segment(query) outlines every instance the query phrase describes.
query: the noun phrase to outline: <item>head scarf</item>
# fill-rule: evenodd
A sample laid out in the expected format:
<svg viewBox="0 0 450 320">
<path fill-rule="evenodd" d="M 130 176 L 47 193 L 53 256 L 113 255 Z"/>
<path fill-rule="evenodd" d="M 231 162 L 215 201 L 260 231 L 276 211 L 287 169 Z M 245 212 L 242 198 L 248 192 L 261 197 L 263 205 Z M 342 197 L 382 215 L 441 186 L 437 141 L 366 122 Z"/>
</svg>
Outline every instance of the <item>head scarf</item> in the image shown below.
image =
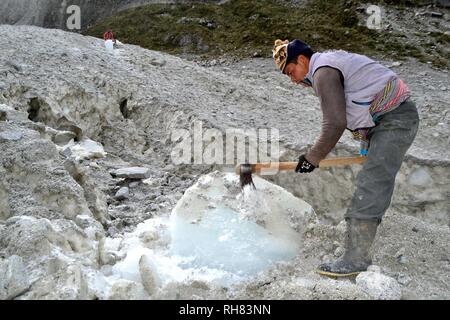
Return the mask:
<svg viewBox="0 0 450 320">
<path fill-rule="evenodd" d="M 287 51 L 287 47 L 289 43 L 289 41 L 287 40 L 283 41 L 279 39 L 277 39 L 274 44 L 272 52 L 273 52 L 273 57 L 276 65 L 278 69 L 279 69 L 283 72 L 286 65 Z"/>
</svg>

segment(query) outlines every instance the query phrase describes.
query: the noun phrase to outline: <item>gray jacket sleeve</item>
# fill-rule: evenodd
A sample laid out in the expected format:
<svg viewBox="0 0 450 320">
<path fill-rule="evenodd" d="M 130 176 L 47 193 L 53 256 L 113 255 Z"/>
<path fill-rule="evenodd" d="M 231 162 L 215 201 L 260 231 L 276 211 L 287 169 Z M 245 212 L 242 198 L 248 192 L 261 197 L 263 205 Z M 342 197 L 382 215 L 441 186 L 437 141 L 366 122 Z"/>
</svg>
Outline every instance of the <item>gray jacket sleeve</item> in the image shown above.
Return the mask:
<svg viewBox="0 0 450 320">
<path fill-rule="evenodd" d="M 331 67 L 322 67 L 315 72 L 313 82 L 313 88 L 319 98 L 323 115 L 321 132 L 314 144 L 305 156 L 308 161 L 317 167 L 320 161 L 325 158 L 328 153 L 334 148 L 345 130 L 347 125 L 346 118 L 346 105 L 343 80 L 341 72 Z"/>
</svg>

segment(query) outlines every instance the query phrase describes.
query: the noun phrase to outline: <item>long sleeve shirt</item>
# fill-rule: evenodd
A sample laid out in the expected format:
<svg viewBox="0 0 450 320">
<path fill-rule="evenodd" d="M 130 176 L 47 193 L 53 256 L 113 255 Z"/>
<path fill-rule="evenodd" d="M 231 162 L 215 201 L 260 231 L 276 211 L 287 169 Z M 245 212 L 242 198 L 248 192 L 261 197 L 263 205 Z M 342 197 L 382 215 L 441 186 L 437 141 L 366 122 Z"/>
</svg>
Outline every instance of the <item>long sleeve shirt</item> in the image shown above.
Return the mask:
<svg viewBox="0 0 450 320">
<path fill-rule="evenodd" d="M 347 126 L 346 113 L 346 105 L 344 89 L 344 81 L 342 73 L 338 70 L 330 67 L 322 67 L 315 72 L 313 82 L 313 88 L 319 99 L 323 116 L 322 121 L 321 133 L 311 148 L 305 156 L 308 161 L 317 167 L 320 161 L 325 158 L 328 153 L 334 148 L 345 130 Z"/>
</svg>

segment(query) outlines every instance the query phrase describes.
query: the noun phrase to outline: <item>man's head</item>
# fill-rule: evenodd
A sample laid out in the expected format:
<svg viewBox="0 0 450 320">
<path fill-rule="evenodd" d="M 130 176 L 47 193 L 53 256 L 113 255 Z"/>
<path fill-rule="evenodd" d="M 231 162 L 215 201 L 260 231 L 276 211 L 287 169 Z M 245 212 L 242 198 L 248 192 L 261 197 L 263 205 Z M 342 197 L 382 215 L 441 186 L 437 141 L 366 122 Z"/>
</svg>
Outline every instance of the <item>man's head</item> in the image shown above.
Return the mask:
<svg viewBox="0 0 450 320">
<path fill-rule="evenodd" d="M 276 39 L 273 50 L 273 57 L 277 66 L 284 74 L 288 75 L 293 82 L 305 86 L 309 86 L 309 85 L 302 83 L 309 70 L 309 60 L 314 53 L 309 45 L 297 39 L 290 42 L 288 40 L 282 41 Z"/>
</svg>

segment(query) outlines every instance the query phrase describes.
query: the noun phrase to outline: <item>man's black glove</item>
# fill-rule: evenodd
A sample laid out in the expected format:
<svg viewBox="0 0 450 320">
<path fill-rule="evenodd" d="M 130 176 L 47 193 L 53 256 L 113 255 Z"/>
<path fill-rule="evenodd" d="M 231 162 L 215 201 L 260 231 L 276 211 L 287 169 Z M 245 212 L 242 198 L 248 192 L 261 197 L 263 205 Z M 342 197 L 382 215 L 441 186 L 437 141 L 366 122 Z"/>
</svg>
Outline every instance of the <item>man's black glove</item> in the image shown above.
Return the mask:
<svg viewBox="0 0 450 320">
<path fill-rule="evenodd" d="M 308 161 L 306 160 L 305 155 L 301 155 L 299 158 L 299 161 L 297 166 L 295 170 L 295 172 L 302 173 L 309 173 L 313 171 L 316 167 Z"/>
</svg>

